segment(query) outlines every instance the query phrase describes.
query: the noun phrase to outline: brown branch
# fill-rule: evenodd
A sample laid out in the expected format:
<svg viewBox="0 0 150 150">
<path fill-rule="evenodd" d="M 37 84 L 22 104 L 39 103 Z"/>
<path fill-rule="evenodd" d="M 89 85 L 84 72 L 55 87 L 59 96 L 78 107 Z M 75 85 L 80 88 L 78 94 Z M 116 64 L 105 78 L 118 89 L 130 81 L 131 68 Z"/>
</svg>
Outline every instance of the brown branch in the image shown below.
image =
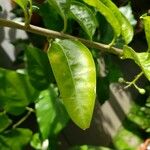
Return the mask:
<svg viewBox="0 0 150 150">
<path fill-rule="evenodd" d="M 107 45 L 100 43 L 88 40 L 81 38 L 76 37 L 66 34 L 64 34 L 64 33 L 51 30 L 50 30 L 43 28 L 32 25 L 29 25 L 27 28 L 24 23 L 16 22 L 13 21 L 0 18 L 0 26 L 3 27 L 17 28 L 18 29 L 25 30 L 25 31 L 37 34 L 44 36 L 46 36 L 48 38 L 56 38 L 65 39 L 78 40 L 80 41 L 88 47 L 90 48 L 94 48 L 102 51 L 111 53 L 115 54 L 119 56 L 122 56 L 123 54 L 122 50 L 118 48 L 114 47 L 111 47 Z"/>
</svg>

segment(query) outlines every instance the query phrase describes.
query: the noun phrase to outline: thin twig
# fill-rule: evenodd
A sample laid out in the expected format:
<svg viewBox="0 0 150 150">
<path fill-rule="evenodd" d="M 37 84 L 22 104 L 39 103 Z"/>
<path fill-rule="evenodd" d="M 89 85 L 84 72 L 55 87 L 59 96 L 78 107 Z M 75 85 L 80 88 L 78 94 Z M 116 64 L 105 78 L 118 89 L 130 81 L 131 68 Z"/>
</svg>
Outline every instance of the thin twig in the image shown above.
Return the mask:
<svg viewBox="0 0 150 150">
<path fill-rule="evenodd" d="M 143 72 L 140 72 L 135 78 L 134 80 L 130 82 L 125 82 L 129 84 L 123 88 L 126 89 L 130 87 L 131 85 L 135 85 L 133 86 L 137 85 L 135 84 L 138 79 L 143 75 Z"/>
<path fill-rule="evenodd" d="M 90 48 L 94 48 L 102 51 L 112 53 L 116 55 L 121 56 L 123 55 L 123 51 L 120 49 L 115 47 L 111 47 L 108 45 L 107 45 L 100 43 L 88 40 L 81 38 L 76 37 L 66 34 L 64 34 L 64 33 L 51 30 L 50 30 L 43 28 L 32 25 L 29 25 L 28 27 L 23 23 L 13 21 L 0 18 L 0 26 L 3 27 L 17 28 L 18 29 L 25 30 L 25 31 L 37 34 L 44 36 L 46 36 L 48 38 L 56 38 L 65 39 L 78 40 L 80 41 L 88 47 Z"/>
<path fill-rule="evenodd" d="M 31 115 L 32 111 L 28 111 L 28 113 L 16 123 L 12 126 L 12 128 L 16 128 L 17 127 L 21 124 Z"/>
</svg>

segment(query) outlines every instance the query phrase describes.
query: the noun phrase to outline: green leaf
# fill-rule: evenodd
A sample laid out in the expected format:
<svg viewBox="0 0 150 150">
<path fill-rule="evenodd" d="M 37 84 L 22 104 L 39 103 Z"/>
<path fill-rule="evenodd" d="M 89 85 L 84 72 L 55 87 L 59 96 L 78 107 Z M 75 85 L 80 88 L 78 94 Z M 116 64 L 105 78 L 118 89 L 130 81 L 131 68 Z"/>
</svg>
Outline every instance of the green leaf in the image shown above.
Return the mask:
<svg viewBox="0 0 150 150">
<path fill-rule="evenodd" d="M 60 99 L 57 98 L 57 94 L 55 90 L 54 91 L 54 87 L 50 86 L 47 90 L 42 91 L 35 106 L 36 110 L 37 121 L 38 121 L 39 126 L 43 141 L 49 137 L 56 137 L 61 130 L 65 127 L 69 119 L 68 115 L 63 105 L 60 100 Z"/>
<path fill-rule="evenodd" d="M 71 150 L 113 150 L 111 149 L 106 147 L 100 146 L 92 146 L 84 145 L 82 146 L 76 146 L 70 149 Z"/>
<path fill-rule="evenodd" d="M 56 12 L 54 8 L 50 7 L 49 6 L 48 2 L 47 2 L 40 4 L 40 6 L 39 13 L 42 18 L 43 21 L 46 28 L 48 28 L 52 30 L 61 31 L 62 29 L 63 24 L 62 19 L 58 13 Z"/>
<path fill-rule="evenodd" d="M 1 150 L 19 150 L 23 149 L 23 147 L 29 143 L 32 135 L 32 133 L 29 129 L 17 128 L 18 129 L 13 129 L 5 132 L 1 134 L 0 135 L 0 146 Z"/>
<path fill-rule="evenodd" d="M 121 32 L 121 28 L 119 23 L 117 19 L 111 10 L 106 6 L 101 2 L 103 1 L 97 0 L 82 0 L 89 5 L 94 7 L 97 8 L 97 9 L 106 19 L 113 29 L 114 33 L 114 37 L 116 38 L 117 36 L 118 38 Z"/>
<path fill-rule="evenodd" d="M 126 44 L 127 44 L 132 40 L 133 36 L 133 28 L 127 18 L 122 14 L 114 3 L 110 0 L 101 0 L 102 3 L 109 8 L 117 19 L 121 27 L 121 35 L 123 36 L 123 40 L 124 39 Z"/>
<path fill-rule="evenodd" d="M 97 21 L 92 11 L 85 5 L 79 2 L 77 2 L 73 1 L 71 4 L 70 10 L 70 14 L 71 18 L 72 18 L 78 22 L 85 32 L 86 32 L 90 39 L 92 39 L 93 34 L 94 35 L 97 25 Z"/>
<path fill-rule="evenodd" d="M 52 7 L 56 10 L 63 19 L 64 21 L 64 30 L 66 28 L 67 20 L 67 15 L 66 14 L 68 13 L 70 6 L 70 2 L 72 1 L 68 0 L 48 0 L 48 1 L 51 6 Z"/>
<path fill-rule="evenodd" d="M 26 10 L 29 2 L 29 0 L 12 0 L 15 2 L 25 11 L 28 11 Z"/>
<path fill-rule="evenodd" d="M 53 42 L 49 50 L 48 54 L 51 66 L 57 83 L 59 88 L 61 97 L 62 97 L 63 101 L 68 113 L 73 121 L 81 128 L 84 129 L 88 128 L 90 125 L 91 119 L 92 117 L 95 100 L 96 84 L 96 73 L 95 68 L 94 61 L 90 52 L 87 47 L 86 47 L 81 43 L 79 41 L 65 40 L 58 40 L 54 42 Z"/>
<path fill-rule="evenodd" d="M 15 72 L 16 71 L 7 70 L 0 68 L 0 106 L 4 108 L 7 112 L 15 114 L 22 113 L 24 109 L 28 104 L 32 102 L 37 98 L 38 94 L 38 93 L 31 85 L 27 76 L 26 75 Z M 19 108 L 19 112 L 18 110 Z"/>
<path fill-rule="evenodd" d="M 42 143 L 41 142 L 39 133 L 35 133 L 32 138 L 31 142 L 30 143 L 32 147 L 38 150 L 42 149 Z"/>
<path fill-rule="evenodd" d="M 129 4 L 121 7 L 119 9 L 123 15 L 127 18 L 132 26 L 135 26 L 137 22 L 134 17 L 132 10 L 132 8 L 130 4 L 129 2 Z"/>
<path fill-rule="evenodd" d="M 37 89 L 39 90 L 43 90 L 49 87 L 50 82 L 54 81 L 54 79 L 49 61 L 46 53 L 39 49 L 35 47 L 29 46 L 25 52 L 26 52 L 27 62 L 27 70 L 31 84 Z"/>
<path fill-rule="evenodd" d="M 150 50 L 150 16 L 149 16 L 142 17 L 143 20 L 145 33 L 148 46 L 148 50 Z"/>
<path fill-rule="evenodd" d="M 134 60 L 137 65 L 139 65 L 139 66 L 142 70 L 149 81 L 150 81 L 150 53 L 146 52 L 143 52 L 139 53 L 135 52 L 131 47 L 125 46 L 124 45 L 123 53 L 124 51 L 123 58 L 123 59 L 127 59 L 128 58 Z"/>
<path fill-rule="evenodd" d="M 7 128 L 12 122 L 8 117 L 6 114 L 2 113 L 0 113 L 0 132 L 1 132 Z"/>
</svg>

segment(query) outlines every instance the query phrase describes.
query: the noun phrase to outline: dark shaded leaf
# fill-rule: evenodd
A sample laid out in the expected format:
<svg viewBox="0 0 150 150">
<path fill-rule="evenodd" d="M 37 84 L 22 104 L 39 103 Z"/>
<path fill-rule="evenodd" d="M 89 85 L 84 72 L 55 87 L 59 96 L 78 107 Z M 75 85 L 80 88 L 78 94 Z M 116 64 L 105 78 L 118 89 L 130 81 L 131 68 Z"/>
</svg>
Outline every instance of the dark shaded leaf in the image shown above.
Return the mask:
<svg viewBox="0 0 150 150">
<path fill-rule="evenodd" d="M 0 113 L 0 132 L 1 132 L 7 128 L 12 122 L 8 117 L 6 114 L 2 113 Z"/>
<path fill-rule="evenodd" d="M 134 60 L 135 62 L 141 69 L 144 73 L 148 80 L 150 80 L 150 53 L 148 52 L 144 52 L 138 53 L 134 51 L 131 47 L 125 46 L 124 47 L 124 51 L 123 51 L 124 53 L 122 58 L 126 59 L 128 58 Z"/>
<path fill-rule="evenodd" d="M 49 87 L 50 82 L 54 81 L 54 79 L 50 64 L 49 65 L 49 61 L 46 53 L 35 47 L 29 46 L 26 51 L 27 63 L 27 70 L 31 84 L 37 89 L 39 90 L 43 90 Z"/>
<path fill-rule="evenodd" d="M 0 134 L 0 146 L 1 150 L 20 150 L 26 145 L 30 142 L 32 134 L 32 133 L 29 129 L 17 128 L 15 129 L 14 129 L 7 131 L 3 132 L 5 133 Z"/>
<path fill-rule="evenodd" d="M 70 14 L 71 18 L 75 19 L 80 25 L 89 37 L 91 40 L 93 35 L 94 35 L 96 28 L 98 24 L 96 19 L 92 11 L 85 5 L 79 2 L 75 2 L 75 1 L 71 3 L 70 10 Z"/>
<path fill-rule="evenodd" d="M 143 20 L 145 33 L 148 46 L 148 50 L 150 50 L 150 16 L 143 16 L 142 18 Z"/>
<path fill-rule="evenodd" d="M 7 70 L 0 68 L 0 106 L 4 108 L 7 112 L 15 114 L 21 113 L 23 112 L 25 107 L 30 103 L 34 101 L 37 97 L 38 96 L 38 92 L 34 89 L 30 83 L 27 75 L 21 74 L 14 71 L 8 70 Z"/>
<path fill-rule="evenodd" d="M 132 40 L 133 36 L 133 28 L 127 18 L 122 14 L 114 3 L 110 0 L 101 0 L 102 3 L 109 8 L 117 19 L 121 27 L 121 34 L 123 38 L 124 39 L 126 44 L 127 44 Z"/>
<path fill-rule="evenodd" d="M 121 28 L 119 23 L 117 19 L 111 10 L 106 6 L 101 2 L 103 1 L 97 0 L 83 0 L 84 2 L 91 6 L 95 7 L 106 19 L 109 23 L 113 29 L 114 33 L 114 38 L 118 37 L 119 36 L 121 32 Z"/>
<path fill-rule="evenodd" d="M 55 30 L 60 31 L 62 30 L 62 26 L 63 26 L 62 20 L 58 13 L 56 12 L 54 8 L 50 7 L 49 6 L 48 2 L 44 3 L 40 5 L 39 13 L 43 20 L 44 24 L 46 27 L 47 28 Z"/>
<path fill-rule="evenodd" d="M 64 28 L 66 28 L 67 18 L 67 14 L 69 10 L 70 6 L 70 2 L 72 1 L 69 0 L 48 0 L 48 1 L 52 8 L 53 7 L 55 10 L 55 12 L 56 10 L 63 19 L 64 21 Z"/>
</svg>

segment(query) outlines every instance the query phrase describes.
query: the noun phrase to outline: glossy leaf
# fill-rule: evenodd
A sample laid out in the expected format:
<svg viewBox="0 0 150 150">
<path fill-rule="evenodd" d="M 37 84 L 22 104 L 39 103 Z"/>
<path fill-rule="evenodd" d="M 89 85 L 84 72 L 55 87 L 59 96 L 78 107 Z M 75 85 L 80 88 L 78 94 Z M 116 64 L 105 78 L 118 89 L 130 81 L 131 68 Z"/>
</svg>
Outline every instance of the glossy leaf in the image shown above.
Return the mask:
<svg viewBox="0 0 150 150">
<path fill-rule="evenodd" d="M 27 70 L 29 77 L 30 81 L 35 88 L 39 90 L 43 90 L 49 87 L 50 82 L 54 81 L 53 75 L 52 72 L 47 55 L 46 53 L 39 49 L 35 47 L 29 46 L 26 51 L 27 63 Z"/>
<path fill-rule="evenodd" d="M 124 45 L 124 49 L 123 53 L 124 51 L 123 58 L 125 59 L 130 58 L 128 59 L 132 59 L 134 60 L 136 64 L 138 64 L 140 68 L 141 68 L 148 80 L 150 80 L 150 54 L 148 52 L 144 52 L 138 53 L 134 51 L 131 47 L 125 46 Z"/>
<path fill-rule="evenodd" d="M 143 20 L 145 33 L 148 46 L 148 50 L 150 50 L 150 16 L 149 16 L 142 17 Z"/>
<path fill-rule="evenodd" d="M 62 97 L 63 101 L 68 113 L 73 121 L 81 128 L 84 129 L 88 128 L 90 125 L 91 119 L 92 117 L 95 100 L 96 80 L 96 74 L 94 62 L 91 54 L 89 50 L 82 44 L 78 41 L 66 40 L 59 40 L 54 42 L 53 42 L 50 49 L 49 50 L 48 54 L 54 75 L 60 91 L 60 96 Z"/>
<path fill-rule="evenodd" d="M 133 28 L 130 23 L 127 19 L 119 10 L 115 4 L 110 0 L 101 0 L 101 2 L 111 10 L 114 15 L 118 20 L 119 23 L 121 27 L 121 34 L 123 38 L 124 39 L 126 44 L 127 44 L 132 40 L 133 36 Z"/>
<path fill-rule="evenodd" d="M 112 27 L 114 32 L 114 37 L 118 37 L 120 35 L 121 31 L 120 25 L 117 19 L 111 10 L 106 6 L 101 2 L 103 1 L 97 0 L 82 0 L 89 5 L 94 7 L 97 8 L 97 9 L 106 19 Z"/>
<path fill-rule="evenodd" d="M 31 139 L 32 133 L 29 129 L 17 128 L 16 129 L 8 130 L 10 131 L 5 131 L 5 132 L 0 134 L 0 149 L 3 150 L 19 150 L 23 149 L 24 146 L 29 143 L 30 139 Z"/>
<path fill-rule="evenodd" d="M 48 2 L 47 2 L 40 4 L 40 6 L 39 13 L 42 18 L 42 19 L 44 23 L 45 27 L 50 29 L 53 30 L 61 31 L 62 29 L 63 24 L 62 20 L 60 16 L 55 10 L 54 8 L 50 7 L 49 6 Z"/>
<path fill-rule="evenodd" d="M 8 117 L 6 114 L 2 113 L 0 113 L 0 132 L 1 132 L 7 128 L 12 122 Z"/>
<path fill-rule="evenodd" d="M 71 18 L 75 19 L 80 25 L 89 37 L 91 40 L 93 35 L 94 35 L 97 25 L 97 21 L 93 13 L 88 7 L 83 4 L 82 3 L 73 1 L 71 4 L 70 9 L 70 14 Z"/>
<path fill-rule="evenodd" d="M 47 90 L 41 92 L 41 93 L 35 106 L 36 110 L 37 121 L 39 125 L 40 130 L 42 137 L 43 140 L 47 139 L 49 137 L 53 137 L 57 136 L 57 135 L 66 125 L 69 119 L 68 115 L 63 105 L 60 100 L 60 99 L 57 98 L 57 94 L 55 90 L 54 91 L 54 87 L 50 86 Z"/>
<path fill-rule="evenodd" d="M 135 26 L 137 22 L 134 17 L 132 10 L 132 8 L 130 4 L 130 3 L 127 5 L 123 6 L 119 8 L 120 12 L 127 18 L 132 26 Z"/>
<path fill-rule="evenodd" d="M 7 112 L 15 114 L 23 112 L 24 108 L 25 107 L 30 103 L 34 101 L 37 97 L 38 96 L 38 92 L 32 87 L 29 81 L 27 76 L 23 74 L 18 73 L 14 71 L 6 70 L 1 68 L 0 71 L 0 106 L 4 108 Z M 19 112 L 16 111 L 19 109 Z"/>
<path fill-rule="evenodd" d="M 65 28 L 67 21 L 67 15 L 66 14 L 68 13 L 70 6 L 70 2 L 72 1 L 68 0 L 48 0 L 48 1 L 51 6 L 52 7 L 56 10 L 63 19 L 64 21 L 64 28 Z"/>
</svg>

